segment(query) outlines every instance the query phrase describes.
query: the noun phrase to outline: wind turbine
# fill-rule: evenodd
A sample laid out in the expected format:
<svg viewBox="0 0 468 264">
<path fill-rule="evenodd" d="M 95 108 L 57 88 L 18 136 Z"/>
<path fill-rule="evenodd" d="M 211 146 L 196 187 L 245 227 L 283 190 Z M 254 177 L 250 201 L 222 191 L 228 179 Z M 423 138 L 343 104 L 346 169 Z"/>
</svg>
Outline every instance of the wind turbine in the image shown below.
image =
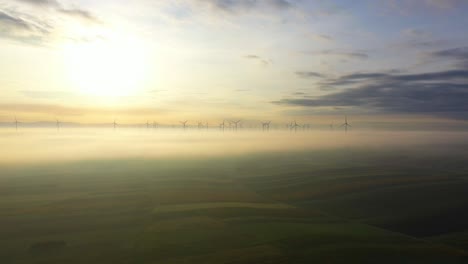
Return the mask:
<svg viewBox="0 0 468 264">
<path fill-rule="evenodd" d="M 15 123 L 14 121 L 15 125 L 16 131 L 18 131 L 18 127 L 20 126 L 17 126 L 23 122 L 18 121 L 15 115 Z"/>
<path fill-rule="evenodd" d="M 345 122 L 339 127 L 343 127 L 344 125 L 345 131 L 346 133 L 347 131 L 349 126 L 350 127 L 352 126 L 348 123 L 347 118 L 347 116 L 345 116 Z"/>
<path fill-rule="evenodd" d="M 15 123 L 14 121 L 15 125 L 16 131 L 18 131 L 18 124 L 20 123 L 17 119 L 15 115 Z"/>
<path fill-rule="evenodd" d="M 149 129 L 150 128 L 150 124 L 148 120 L 147 120 L 146 124 L 146 128 Z"/>
<path fill-rule="evenodd" d="M 178 121 L 182 124 L 184 131 L 186 129 L 186 125 L 188 121 L 189 120 L 184 120 L 186 121 Z"/>
<path fill-rule="evenodd" d="M 219 126 L 220 128 L 220 130 L 221 128 L 224 133 L 225 128 L 225 120 L 223 120 L 222 124 L 221 122 Z"/>
<path fill-rule="evenodd" d="M 270 125 L 271 121 L 267 121 L 269 122 L 262 122 L 262 128 L 263 132 L 265 130 L 269 131 L 270 127 Z"/>
<path fill-rule="evenodd" d="M 242 121 L 240 120 L 236 120 L 238 121 L 233 121 L 231 122 L 235 125 L 234 129 L 237 131 L 239 123 Z"/>
<path fill-rule="evenodd" d="M 158 123 L 154 121 L 153 122 L 153 128 L 158 128 Z"/>
<path fill-rule="evenodd" d="M 61 122 L 57 119 L 56 118 L 56 123 L 57 131 L 61 130 L 60 129 L 60 126 Z"/>
<path fill-rule="evenodd" d="M 113 124 L 114 131 L 118 125 L 116 122 L 115 118 Z"/>
<path fill-rule="evenodd" d="M 297 132 L 297 128 L 301 126 L 296 122 L 296 121 L 295 119 L 293 124 L 292 122 L 291 129 L 292 127 L 295 131 L 296 132 Z"/>
</svg>

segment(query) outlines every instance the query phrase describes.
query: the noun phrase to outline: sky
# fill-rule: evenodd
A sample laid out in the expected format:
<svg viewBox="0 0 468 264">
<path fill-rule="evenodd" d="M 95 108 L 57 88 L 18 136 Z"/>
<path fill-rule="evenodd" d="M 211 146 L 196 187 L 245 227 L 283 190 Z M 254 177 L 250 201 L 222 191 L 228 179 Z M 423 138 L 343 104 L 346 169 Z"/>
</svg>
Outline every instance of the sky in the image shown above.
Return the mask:
<svg viewBox="0 0 468 264">
<path fill-rule="evenodd" d="M 89 123 L 106 123 L 117 119 L 122 123 L 142 123 L 152 119 L 162 123 L 176 123 L 180 120 L 215 122 L 225 119 L 241 119 L 253 122 L 262 120 L 311 122 L 320 124 L 339 123 L 345 114 L 354 122 L 465 124 L 468 120 L 468 16 L 468 0 L 383 0 L 379 1 L 317 0 L 185 0 L 163 1 L 139 0 L 0 0 L 0 122 L 13 122 L 15 116 L 23 122 L 53 121 L 57 118 L 66 122 Z"/>
</svg>

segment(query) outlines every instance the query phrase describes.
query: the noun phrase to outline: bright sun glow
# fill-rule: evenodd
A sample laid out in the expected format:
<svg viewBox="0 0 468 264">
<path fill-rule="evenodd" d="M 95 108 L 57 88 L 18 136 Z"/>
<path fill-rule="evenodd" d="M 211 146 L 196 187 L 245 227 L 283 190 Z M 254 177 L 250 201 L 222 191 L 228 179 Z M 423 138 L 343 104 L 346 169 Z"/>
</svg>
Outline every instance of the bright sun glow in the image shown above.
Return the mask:
<svg viewBox="0 0 468 264">
<path fill-rule="evenodd" d="M 145 79 L 147 70 L 147 54 L 143 44 L 134 38 L 119 36 L 104 37 L 105 38 L 89 42 L 72 43 L 66 46 L 64 50 L 65 63 L 70 82 L 72 87 L 79 92 L 87 95 L 112 97 L 132 95 L 143 89 Z"/>
</svg>

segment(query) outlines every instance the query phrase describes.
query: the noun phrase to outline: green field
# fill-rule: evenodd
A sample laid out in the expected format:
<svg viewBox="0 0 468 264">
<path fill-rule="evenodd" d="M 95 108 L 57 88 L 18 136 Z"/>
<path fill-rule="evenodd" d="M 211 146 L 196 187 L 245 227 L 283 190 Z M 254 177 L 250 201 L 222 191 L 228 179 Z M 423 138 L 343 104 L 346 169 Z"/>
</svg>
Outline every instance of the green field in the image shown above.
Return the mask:
<svg viewBox="0 0 468 264">
<path fill-rule="evenodd" d="M 468 152 L 461 146 L 450 154 L 438 148 L 424 149 L 391 149 L 385 150 L 351 148 L 278 154 L 249 154 L 219 158 L 176 158 L 93 160 L 26 166 L 0 165 L 0 263 L 468 263 Z"/>
</svg>

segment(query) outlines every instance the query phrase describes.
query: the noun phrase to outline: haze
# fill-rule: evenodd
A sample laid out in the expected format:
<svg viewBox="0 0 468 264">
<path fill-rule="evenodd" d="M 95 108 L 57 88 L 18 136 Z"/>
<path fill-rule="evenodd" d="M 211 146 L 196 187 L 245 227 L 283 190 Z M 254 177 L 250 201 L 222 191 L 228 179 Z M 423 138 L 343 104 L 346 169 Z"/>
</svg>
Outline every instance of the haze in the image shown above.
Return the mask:
<svg viewBox="0 0 468 264">
<path fill-rule="evenodd" d="M 466 124 L 467 46 L 466 23 L 467 2 L 454 0 L 342 1 L 261 0 L 220 1 L 216 0 L 140 1 L 129 6 L 127 1 L 49 0 L 2 0 L 0 4 L 0 122 L 12 123 L 15 116 L 25 122 L 54 122 L 56 117 L 65 122 L 86 123 L 109 123 L 116 118 L 125 123 L 141 123 L 152 120 L 168 124 L 184 120 L 218 122 L 224 119 L 240 119 L 258 122 L 268 120 L 282 123 L 294 120 L 327 126 L 333 121 L 338 122 L 346 115 L 353 115 L 353 120 L 369 125 L 391 123 L 391 127 L 427 125 L 439 126 Z"/>
<path fill-rule="evenodd" d="M 333 131 L 274 131 L 266 132 L 258 130 L 229 131 L 223 132 L 218 129 L 214 129 L 207 131 L 194 129 L 185 131 L 181 129 L 121 129 L 115 132 L 111 129 L 95 128 L 73 128 L 63 129 L 59 132 L 46 128 L 24 129 L 20 132 L 4 129 L 0 130 L 0 142 L 2 146 L 0 153 L 1 164 L 30 164 L 47 162 L 54 163 L 66 161 L 128 159 L 171 159 L 184 157 L 190 159 L 237 156 L 245 154 L 257 154 L 280 153 L 328 150 L 377 149 L 383 151 L 388 151 L 405 149 L 418 151 L 427 147 L 433 151 L 439 147 L 441 151 L 451 146 L 462 145 L 468 138 L 465 132 L 449 132 L 395 131 L 391 132 L 367 130 L 345 133 L 341 130 Z"/>
<path fill-rule="evenodd" d="M 248 263 L 289 264 L 327 263 L 334 264 L 389 264 L 400 263 L 455 264 L 468 263 L 468 0 L 134 0 L 0 0 L 0 263 L 13 264 L 167 264 L 244 264 Z"/>
</svg>

